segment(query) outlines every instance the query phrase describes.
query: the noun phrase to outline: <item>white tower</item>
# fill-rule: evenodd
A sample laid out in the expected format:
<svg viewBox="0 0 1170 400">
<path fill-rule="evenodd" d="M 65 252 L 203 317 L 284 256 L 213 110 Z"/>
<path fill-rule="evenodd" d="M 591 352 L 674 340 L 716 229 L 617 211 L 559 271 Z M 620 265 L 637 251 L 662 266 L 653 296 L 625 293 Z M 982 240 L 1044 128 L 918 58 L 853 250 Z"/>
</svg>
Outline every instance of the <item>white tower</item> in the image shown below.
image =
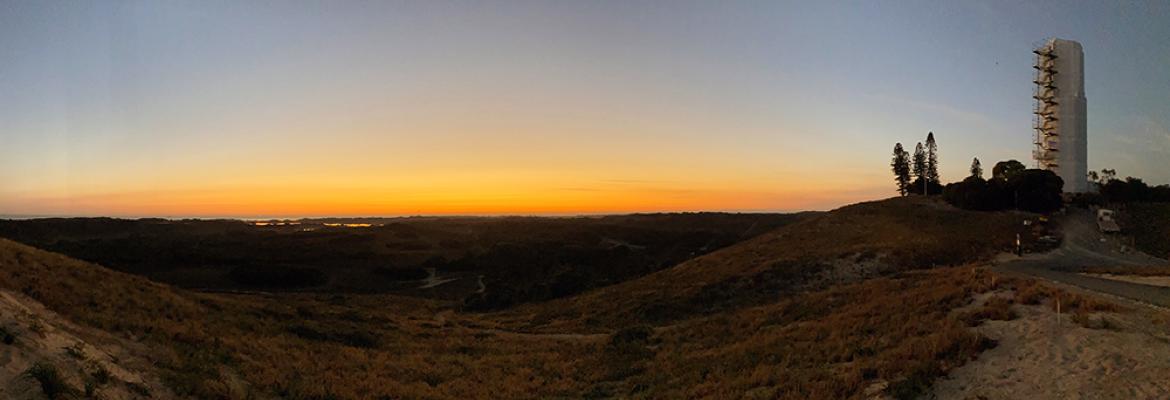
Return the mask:
<svg viewBox="0 0 1170 400">
<path fill-rule="evenodd" d="M 1036 54 L 1035 67 L 1034 112 L 1035 148 L 1032 154 L 1038 168 L 1051 170 L 1064 180 L 1064 192 L 1085 192 L 1089 190 L 1087 175 L 1087 143 L 1086 100 L 1084 95 L 1083 50 L 1079 42 L 1053 38 L 1042 43 L 1032 51 Z"/>
</svg>

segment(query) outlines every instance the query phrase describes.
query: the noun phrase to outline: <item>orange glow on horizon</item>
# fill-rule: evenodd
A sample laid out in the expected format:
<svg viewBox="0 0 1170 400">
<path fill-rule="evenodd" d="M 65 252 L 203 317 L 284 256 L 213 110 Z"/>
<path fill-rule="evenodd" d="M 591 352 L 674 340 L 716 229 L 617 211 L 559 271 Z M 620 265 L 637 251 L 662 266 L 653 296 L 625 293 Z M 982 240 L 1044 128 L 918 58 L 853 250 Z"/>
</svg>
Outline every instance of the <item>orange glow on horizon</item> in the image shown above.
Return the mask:
<svg viewBox="0 0 1170 400">
<path fill-rule="evenodd" d="M 442 188 L 384 188 L 309 186 L 256 186 L 217 189 L 147 190 L 19 199 L 16 204 L 26 209 L 35 209 L 42 215 L 166 216 L 185 217 L 232 217 L 237 218 L 270 217 L 438 215 L 554 215 L 650 212 L 723 211 L 789 211 L 832 208 L 845 203 L 885 196 L 885 187 L 859 191 L 823 189 L 754 190 L 750 187 L 730 185 L 689 185 L 602 184 L 588 187 L 565 187 L 465 185 Z"/>
</svg>

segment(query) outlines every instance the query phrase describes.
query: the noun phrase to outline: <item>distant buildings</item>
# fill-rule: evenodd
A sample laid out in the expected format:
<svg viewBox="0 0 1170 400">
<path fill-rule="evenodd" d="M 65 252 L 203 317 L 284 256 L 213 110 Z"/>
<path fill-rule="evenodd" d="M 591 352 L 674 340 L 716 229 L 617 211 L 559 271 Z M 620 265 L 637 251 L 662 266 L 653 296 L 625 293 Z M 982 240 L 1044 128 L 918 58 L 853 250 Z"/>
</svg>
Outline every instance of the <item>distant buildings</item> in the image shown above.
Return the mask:
<svg viewBox="0 0 1170 400">
<path fill-rule="evenodd" d="M 1089 190 L 1087 174 L 1087 142 L 1086 101 L 1084 93 L 1083 52 L 1080 42 L 1053 38 L 1044 42 L 1033 50 L 1035 57 L 1034 119 L 1033 124 L 1035 132 L 1033 158 L 1038 168 L 1051 170 L 1064 180 L 1064 192 L 1085 192 Z"/>
</svg>

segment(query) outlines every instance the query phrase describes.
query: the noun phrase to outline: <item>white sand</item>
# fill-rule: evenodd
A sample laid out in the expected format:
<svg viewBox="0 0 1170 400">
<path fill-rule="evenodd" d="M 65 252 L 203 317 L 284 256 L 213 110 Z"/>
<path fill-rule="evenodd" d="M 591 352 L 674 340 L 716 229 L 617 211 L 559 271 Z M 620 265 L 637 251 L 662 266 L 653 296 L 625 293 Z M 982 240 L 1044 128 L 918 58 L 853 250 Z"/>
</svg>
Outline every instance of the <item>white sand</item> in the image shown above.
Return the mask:
<svg viewBox="0 0 1170 400">
<path fill-rule="evenodd" d="M 1123 314 L 1101 314 L 1119 329 L 1088 329 L 1077 324 L 1065 317 L 1058 326 L 1056 313 L 1044 306 L 1015 306 L 1021 318 L 1011 321 L 988 321 L 974 329 L 999 342 L 998 346 L 982 354 L 975 360 L 951 372 L 949 376 L 936 381 L 932 393 L 923 398 L 936 399 L 1166 399 L 1170 398 L 1170 318 L 1165 311 L 1137 307 Z"/>
</svg>

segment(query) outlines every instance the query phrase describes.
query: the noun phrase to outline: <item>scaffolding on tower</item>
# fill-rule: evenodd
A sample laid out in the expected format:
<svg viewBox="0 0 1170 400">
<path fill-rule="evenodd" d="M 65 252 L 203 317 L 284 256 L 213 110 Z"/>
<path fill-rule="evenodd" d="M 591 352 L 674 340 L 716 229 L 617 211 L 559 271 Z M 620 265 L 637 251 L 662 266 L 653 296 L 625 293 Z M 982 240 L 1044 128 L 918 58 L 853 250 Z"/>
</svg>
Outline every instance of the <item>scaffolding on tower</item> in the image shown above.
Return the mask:
<svg viewBox="0 0 1170 400">
<path fill-rule="evenodd" d="M 1060 130 L 1057 115 L 1060 104 L 1056 101 L 1058 90 L 1055 77 L 1058 72 L 1055 68 L 1055 61 L 1057 57 L 1054 51 L 1054 44 L 1053 40 L 1047 40 L 1034 48 L 1035 60 L 1033 67 L 1035 69 L 1033 97 L 1035 103 L 1033 111 L 1034 144 L 1033 157 L 1037 168 L 1055 170 L 1059 168 L 1057 159 L 1060 148 Z"/>
</svg>

